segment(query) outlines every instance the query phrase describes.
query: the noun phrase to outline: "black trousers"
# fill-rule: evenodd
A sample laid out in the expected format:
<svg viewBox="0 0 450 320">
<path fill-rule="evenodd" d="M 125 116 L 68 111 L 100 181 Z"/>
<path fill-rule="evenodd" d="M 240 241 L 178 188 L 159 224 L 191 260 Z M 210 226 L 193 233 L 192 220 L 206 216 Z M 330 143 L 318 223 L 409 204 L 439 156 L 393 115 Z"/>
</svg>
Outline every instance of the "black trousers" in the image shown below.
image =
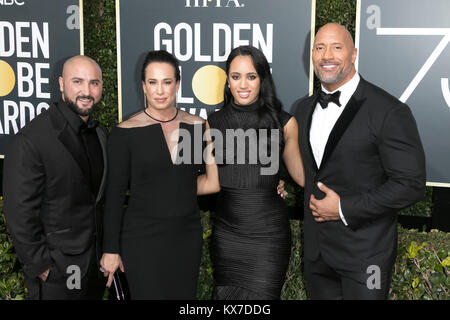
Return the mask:
<svg viewBox="0 0 450 320">
<path fill-rule="evenodd" d="M 28 299 L 33 300 L 100 300 L 103 298 L 106 287 L 106 279 L 100 271 L 98 266 L 95 252 L 95 248 L 91 248 L 92 253 L 91 254 L 90 263 L 86 275 L 80 279 L 80 284 L 79 289 L 67 284 L 67 282 L 74 284 L 68 278 L 72 275 L 68 274 L 63 278 L 53 279 L 54 275 L 51 270 L 46 281 L 43 281 L 39 278 L 30 278 L 25 275 L 25 279 L 28 291 Z"/>
<path fill-rule="evenodd" d="M 386 300 L 388 297 L 392 275 L 392 270 L 393 264 L 383 266 L 379 266 L 379 274 L 372 273 L 337 270 L 325 262 L 321 255 L 316 261 L 304 260 L 304 277 L 308 298 L 315 300 Z"/>
</svg>

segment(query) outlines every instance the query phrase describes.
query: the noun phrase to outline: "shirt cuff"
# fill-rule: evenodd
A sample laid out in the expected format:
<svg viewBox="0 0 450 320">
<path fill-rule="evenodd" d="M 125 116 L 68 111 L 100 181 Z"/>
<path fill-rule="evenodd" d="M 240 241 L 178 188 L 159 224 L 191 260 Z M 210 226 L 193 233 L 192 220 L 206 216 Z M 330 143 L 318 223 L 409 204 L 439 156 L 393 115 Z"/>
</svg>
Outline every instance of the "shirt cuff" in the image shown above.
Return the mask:
<svg viewBox="0 0 450 320">
<path fill-rule="evenodd" d="M 339 214 L 341 219 L 345 226 L 348 226 L 348 223 L 346 221 L 341 208 L 341 203 L 339 199 Z"/>
</svg>

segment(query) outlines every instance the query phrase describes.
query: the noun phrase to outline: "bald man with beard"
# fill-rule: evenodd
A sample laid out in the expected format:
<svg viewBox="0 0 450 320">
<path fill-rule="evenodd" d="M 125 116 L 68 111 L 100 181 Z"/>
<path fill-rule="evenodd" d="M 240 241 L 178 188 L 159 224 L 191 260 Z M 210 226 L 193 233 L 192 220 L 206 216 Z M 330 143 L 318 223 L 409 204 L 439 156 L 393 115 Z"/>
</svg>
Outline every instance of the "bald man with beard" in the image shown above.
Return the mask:
<svg viewBox="0 0 450 320">
<path fill-rule="evenodd" d="M 308 296 L 312 299 L 387 299 L 390 285 L 392 269 L 397 254 L 397 212 L 423 198 L 425 190 L 425 157 L 415 120 L 408 106 L 386 92 L 365 80 L 356 72 L 354 63 L 357 56 L 357 50 L 347 29 L 339 24 L 329 23 L 319 29 L 315 38 L 312 56 L 315 73 L 321 83 L 321 89 L 311 96 L 298 102 L 295 107 L 299 130 L 299 142 L 305 170 L 304 241 L 304 277 Z"/>
<path fill-rule="evenodd" d="M 105 279 L 99 271 L 99 259 L 101 255 L 103 191 L 106 173 L 106 130 L 90 117 L 95 105 L 101 100 L 103 83 L 101 69 L 95 61 L 85 56 L 75 56 L 65 62 L 59 82 L 61 100 L 39 115 L 17 133 L 8 147 L 5 155 L 3 179 L 4 201 L 4 212 L 15 250 L 24 272 L 29 299 L 53 300 L 60 299 L 102 299 L 105 288 Z"/>
</svg>

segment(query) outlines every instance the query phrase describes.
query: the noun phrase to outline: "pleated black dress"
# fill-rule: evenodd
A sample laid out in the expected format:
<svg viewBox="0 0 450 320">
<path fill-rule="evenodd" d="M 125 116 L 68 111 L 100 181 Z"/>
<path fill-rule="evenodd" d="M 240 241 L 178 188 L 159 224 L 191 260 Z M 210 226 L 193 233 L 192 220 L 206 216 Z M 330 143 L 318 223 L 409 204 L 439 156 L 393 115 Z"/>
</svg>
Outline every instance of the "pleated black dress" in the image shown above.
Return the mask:
<svg viewBox="0 0 450 320">
<path fill-rule="evenodd" d="M 199 159 L 194 159 L 194 150 L 203 150 L 202 135 L 205 125 L 180 123 L 180 129 L 185 129 L 191 137 L 191 145 L 184 144 L 185 150 L 179 154 L 192 150 L 190 163 L 173 164 L 160 123 L 143 127 L 129 128 L 113 127 L 108 143 L 108 173 L 104 225 L 104 253 L 120 253 L 124 264 L 125 272 L 132 299 L 196 299 L 197 284 L 202 246 L 202 231 L 197 200 L 197 177 L 203 165 Z M 128 205 L 124 207 L 125 194 L 128 189 L 130 193 Z"/>
<path fill-rule="evenodd" d="M 215 282 L 214 299 L 279 299 L 289 262 L 291 245 L 290 224 L 286 205 L 276 192 L 279 179 L 278 170 L 270 175 L 261 174 L 262 161 L 252 162 L 249 151 L 250 145 L 259 144 L 262 135 L 257 136 L 257 142 L 247 140 L 244 146 L 237 139 L 233 140 L 227 139 L 227 129 L 241 129 L 246 130 L 258 127 L 258 102 L 251 105 L 241 106 L 231 104 L 207 117 L 211 128 L 219 130 L 224 137 L 223 145 L 215 141 L 215 152 L 219 167 L 219 175 L 221 188 L 214 218 L 213 245 L 215 272 Z M 283 111 L 281 115 L 281 126 L 285 125 L 291 116 Z M 239 162 L 238 149 L 246 151 L 245 163 Z M 229 148 L 235 149 L 234 157 L 226 157 Z M 280 158 L 281 152 L 278 148 L 276 157 Z M 217 153 L 222 152 L 223 157 Z"/>
</svg>

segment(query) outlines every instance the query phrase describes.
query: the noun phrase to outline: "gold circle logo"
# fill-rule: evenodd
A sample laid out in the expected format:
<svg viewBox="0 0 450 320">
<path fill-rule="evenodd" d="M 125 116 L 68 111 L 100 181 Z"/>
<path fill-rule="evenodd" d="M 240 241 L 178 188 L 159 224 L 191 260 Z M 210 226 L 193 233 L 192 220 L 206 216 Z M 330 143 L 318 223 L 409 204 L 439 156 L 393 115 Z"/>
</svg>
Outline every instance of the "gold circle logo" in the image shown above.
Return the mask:
<svg viewBox="0 0 450 320">
<path fill-rule="evenodd" d="M 224 70 L 214 65 L 207 65 L 197 70 L 192 79 L 192 88 L 195 95 L 198 100 L 205 104 L 210 105 L 217 105 L 223 101 L 223 96 L 224 86 L 226 82 L 226 74 Z"/>
<path fill-rule="evenodd" d="M 5 96 L 9 94 L 13 89 L 15 84 L 15 75 L 13 70 L 9 64 L 2 60 L 0 60 L 0 96 Z"/>
</svg>

